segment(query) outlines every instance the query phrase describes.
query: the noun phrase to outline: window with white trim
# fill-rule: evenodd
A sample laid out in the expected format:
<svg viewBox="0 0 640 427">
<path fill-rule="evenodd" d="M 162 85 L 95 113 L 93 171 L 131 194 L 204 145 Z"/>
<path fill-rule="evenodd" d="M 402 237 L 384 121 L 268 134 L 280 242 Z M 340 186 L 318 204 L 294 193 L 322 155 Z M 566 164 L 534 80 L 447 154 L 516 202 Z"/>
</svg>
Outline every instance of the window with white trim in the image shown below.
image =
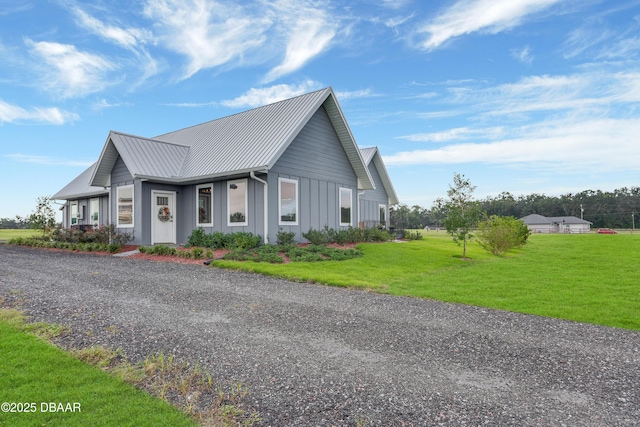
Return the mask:
<svg viewBox="0 0 640 427">
<path fill-rule="evenodd" d="M 248 226 L 248 183 L 247 179 L 227 181 L 227 212 L 228 226 Z"/>
<path fill-rule="evenodd" d="M 339 191 L 340 226 L 348 226 L 352 224 L 352 190 L 348 188 L 340 188 Z"/>
<path fill-rule="evenodd" d="M 134 225 L 134 189 L 133 185 L 129 185 L 125 186 L 117 187 L 117 226 L 124 228 L 132 228 Z"/>
<path fill-rule="evenodd" d="M 78 203 L 77 201 L 73 201 L 70 205 L 70 210 L 71 214 L 70 219 L 70 225 L 74 225 L 78 224 Z"/>
<path fill-rule="evenodd" d="M 197 193 L 196 207 L 197 215 L 197 226 L 213 226 L 213 184 L 196 185 Z"/>
<path fill-rule="evenodd" d="M 90 224 L 94 226 L 94 227 L 99 225 L 99 207 L 100 203 L 98 198 L 91 198 L 90 201 L 89 206 Z"/>
<path fill-rule="evenodd" d="M 387 206 L 383 204 L 380 204 L 379 207 L 379 223 L 382 225 L 386 225 L 386 218 Z"/>
<path fill-rule="evenodd" d="M 278 182 L 279 186 L 279 225 L 298 225 L 298 182 L 299 181 L 285 178 L 279 178 Z"/>
</svg>

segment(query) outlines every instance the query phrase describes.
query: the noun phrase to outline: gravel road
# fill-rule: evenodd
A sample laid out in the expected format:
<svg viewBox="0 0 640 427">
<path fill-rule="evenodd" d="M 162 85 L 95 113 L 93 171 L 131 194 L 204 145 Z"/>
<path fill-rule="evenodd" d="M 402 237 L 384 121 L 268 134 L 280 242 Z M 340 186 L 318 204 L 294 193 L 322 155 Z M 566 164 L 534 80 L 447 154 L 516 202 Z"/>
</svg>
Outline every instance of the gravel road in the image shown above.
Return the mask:
<svg viewBox="0 0 640 427">
<path fill-rule="evenodd" d="M 0 296 L 24 298 L 22 308 L 36 320 L 70 325 L 80 345 L 100 344 L 114 348 L 121 347 L 134 363 L 147 355 L 162 352 L 204 366 L 216 379 L 240 381 L 249 388 L 248 404 L 260 414 L 264 426 L 427 426 L 431 425 L 552 426 L 640 426 L 640 333 L 636 332 L 480 308 L 300 283 L 200 266 L 50 251 L 0 245 Z"/>
</svg>

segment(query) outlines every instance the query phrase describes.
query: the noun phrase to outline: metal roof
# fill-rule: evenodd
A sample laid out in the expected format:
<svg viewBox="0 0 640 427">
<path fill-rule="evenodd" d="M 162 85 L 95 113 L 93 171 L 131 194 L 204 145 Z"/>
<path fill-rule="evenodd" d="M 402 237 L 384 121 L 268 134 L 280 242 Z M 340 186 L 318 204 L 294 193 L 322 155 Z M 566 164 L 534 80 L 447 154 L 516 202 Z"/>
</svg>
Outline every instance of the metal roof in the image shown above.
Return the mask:
<svg viewBox="0 0 640 427">
<path fill-rule="evenodd" d="M 110 133 L 91 181 L 93 185 L 105 185 L 119 154 L 133 177 L 176 182 L 183 182 L 270 169 L 318 109 L 323 105 L 327 112 L 358 179 L 359 187 L 363 189 L 373 189 L 374 184 L 336 99 L 331 87 L 324 89 L 162 135 L 152 138 L 146 138 L 114 132 Z"/>
<path fill-rule="evenodd" d="M 569 224 L 592 224 L 592 222 L 578 218 L 574 216 L 547 217 L 538 214 L 531 214 L 520 219 L 527 225 L 550 224 L 558 224 L 562 223 Z"/>
<path fill-rule="evenodd" d="M 93 164 L 58 192 L 52 196 L 52 199 L 59 200 L 65 200 L 77 198 L 104 195 L 108 194 L 108 191 L 103 187 L 89 185 L 90 177 L 92 176 L 97 163 L 97 162 Z"/>
<path fill-rule="evenodd" d="M 364 162 L 368 166 L 373 161 L 389 199 L 389 204 L 399 204 L 399 200 L 382 159 L 377 146 L 373 147 L 363 148 L 360 151 Z"/>
</svg>

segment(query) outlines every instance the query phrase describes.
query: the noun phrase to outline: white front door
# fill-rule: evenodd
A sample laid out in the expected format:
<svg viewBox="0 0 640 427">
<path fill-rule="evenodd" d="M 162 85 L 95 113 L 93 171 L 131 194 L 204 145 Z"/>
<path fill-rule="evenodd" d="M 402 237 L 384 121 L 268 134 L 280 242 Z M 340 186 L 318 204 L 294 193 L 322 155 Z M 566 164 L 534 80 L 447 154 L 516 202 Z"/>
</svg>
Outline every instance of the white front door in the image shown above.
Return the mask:
<svg viewBox="0 0 640 427">
<path fill-rule="evenodd" d="M 152 237 L 152 244 L 164 243 L 171 244 L 175 244 L 176 242 L 175 192 L 159 191 L 151 191 Z"/>
</svg>

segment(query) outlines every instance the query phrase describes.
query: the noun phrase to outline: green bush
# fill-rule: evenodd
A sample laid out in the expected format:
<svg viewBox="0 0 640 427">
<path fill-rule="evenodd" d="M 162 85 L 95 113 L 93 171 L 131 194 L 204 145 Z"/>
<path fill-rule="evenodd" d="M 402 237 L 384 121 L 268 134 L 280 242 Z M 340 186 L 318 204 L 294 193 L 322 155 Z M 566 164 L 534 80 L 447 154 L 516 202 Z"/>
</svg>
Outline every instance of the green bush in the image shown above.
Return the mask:
<svg viewBox="0 0 640 427">
<path fill-rule="evenodd" d="M 104 252 L 115 253 L 119 251 L 121 247 L 120 245 L 114 243 L 110 244 L 100 243 L 76 243 L 60 241 L 44 240 L 40 238 L 18 238 L 10 240 L 10 244 L 41 248 L 60 249 L 76 251 L 95 252 Z"/>
<path fill-rule="evenodd" d="M 511 217 L 492 215 L 489 217 L 485 217 L 478 225 L 478 230 L 475 237 L 482 248 L 496 255 L 500 255 L 512 249 L 525 245 L 531 232 L 523 221 Z"/>
<path fill-rule="evenodd" d="M 380 228 L 369 228 L 364 230 L 364 241 L 371 242 L 383 242 L 392 240 L 394 236 L 388 231 L 384 229 Z"/>
<path fill-rule="evenodd" d="M 419 231 L 404 230 L 404 236 L 403 234 L 404 239 L 409 240 L 422 240 L 423 236 L 421 232 Z"/>
<path fill-rule="evenodd" d="M 228 235 L 228 241 L 226 242 L 227 248 L 232 249 L 249 249 L 257 247 L 260 243 L 261 237 L 250 232 L 236 232 Z"/>
<path fill-rule="evenodd" d="M 191 254 L 193 259 L 199 259 L 203 258 L 204 254 L 204 250 L 201 248 L 196 247 L 191 250 Z"/>
<path fill-rule="evenodd" d="M 293 245 L 297 242 L 295 242 L 295 237 L 296 233 L 294 232 L 286 232 L 282 230 L 280 230 L 277 234 L 277 240 L 276 238 L 277 245 L 282 246 L 286 246 Z"/>
<path fill-rule="evenodd" d="M 56 228 L 51 233 L 51 240 L 70 243 L 83 243 L 116 244 L 119 246 L 123 246 L 133 239 L 133 235 L 129 233 L 117 233 L 114 224 L 97 226 L 83 231 L 78 228 Z"/>
<path fill-rule="evenodd" d="M 201 226 L 192 231 L 187 240 L 187 246 L 191 246 L 202 247 L 212 249 L 221 249 L 227 247 L 227 239 L 224 233 L 220 232 L 214 232 L 208 235 Z"/>
<path fill-rule="evenodd" d="M 316 245 L 322 245 L 330 243 L 331 241 L 328 230 L 329 230 L 326 225 L 324 230 L 316 230 L 312 228 L 307 232 L 302 234 L 303 237 L 308 240 L 311 244 Z"/>
<path fill-rule="evenodd" d="M 186 246 L 192 246 L 213 249 L 232 249 L 237 248 L 244 249 L 248 249 L 256 247 L 260 244 L 261 237 L 249 232 L 238 232 L 227 234 L 220 232 L 214 232 L 210 234 L 207 234 L 202 227 L 198 227 L 192 231 L 192 232 L 188 237 Z"/>
</svg>

